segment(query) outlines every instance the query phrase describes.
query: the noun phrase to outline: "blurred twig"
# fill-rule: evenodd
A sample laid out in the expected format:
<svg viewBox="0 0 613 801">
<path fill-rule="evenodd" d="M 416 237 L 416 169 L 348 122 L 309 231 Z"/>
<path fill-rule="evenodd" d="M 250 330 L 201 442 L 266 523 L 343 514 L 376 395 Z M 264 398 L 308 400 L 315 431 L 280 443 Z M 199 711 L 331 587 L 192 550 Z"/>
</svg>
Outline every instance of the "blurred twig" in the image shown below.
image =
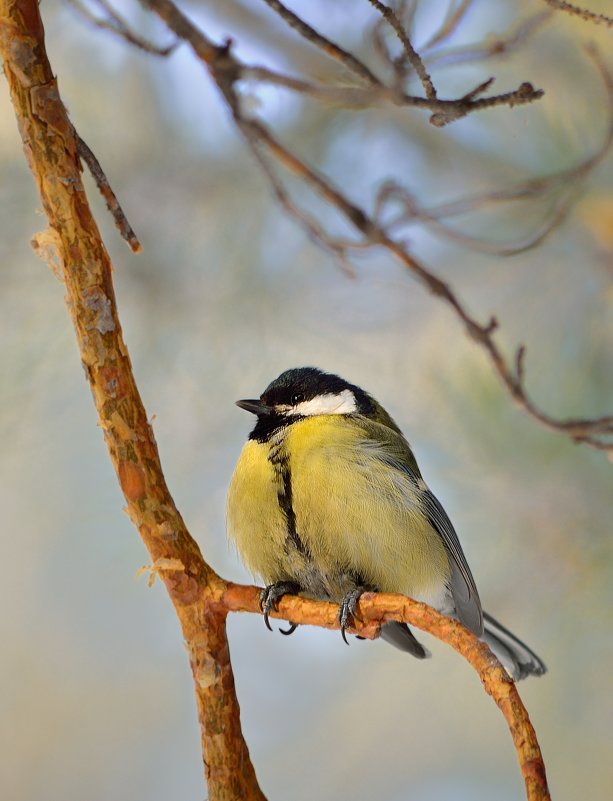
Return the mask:
<svg viewBox="0 0 613 801">
<path fill-rule="evenodd" d="M 379 80 L 370 69 L 352 54 L 321 34 L 278 0 L 264 0 L 264 2 L 292 28 L 306 40 L 322 50 L 327 55 L 341 63 L 350 71 L 367 83 L 373 85 L 380 85 Z"/>
<path fill-rule="evenodd" d="M 508 55 L 521 46 L 555 15 L 552 10 L 541 11 L 522 21 L 513 29 L 503 35 L 489 37 L 486 41 L 464 46 L 433 49 L 429 47 L 424 48 L 424 60 L 427 65 L 441 67 L 473 61 L 482 62 L 491 58 L 499 58 L 504 55 Z"/>
<path fill-rule="evenodd" d="M 396 104 L 425 108 L 434 111 L 429 121 L 439 128 L 473 112 L 504 105 L 511 107 L 535 101 L 544 95 L 542 90 L 535 89 L 529 82 L 523 82 L 516 90 L 484 98 L 477 97 L 483 90 L 483 85 L 466 93 L 459 98 L 442 100 L 438 98 L 428 74 L 398 18 L 390 8 L 375 0 L 369 0 L 390 23 L 403 44 L 405 57 L 410 53 L 411 63 L 417 71 L 426 90 L 426 97 L 412 96 L 401 91 L 397 85 L 391 87 L 386 85 L 361 60 L 316 30 L 278 0 L 263 0 L 267 5 L 298 33 L 329 56 L 339 61 L 349 70 L 379 92 L 372 92 L 373 103 L 377 99 L 390 100 Z M 398 76 L 398 64 L 389 56 L 390 67 Z M 235 65 L 240 69 L 246 66 L 235 59 Z M 146 0 L 141 0 L 142 4 L 148 7 Z"/>
<path fill-rule="evenodd" d="M 94 179 L 99 190 L 106 202 L 107 207 L 112 216 L 121 235 L 135 253 L 140 252 L 142 247 L 110 185 L 108 180 L 96 156 L 82 138 L 74 131 L 77 142 L 77 147 L 80 158 L 86 163 L 91 174 Z"/>
<path fill-rule="evenodd" d="M 587 178 L 609 153 L 613 144 L 613 78 L 598 52 L 592 45 L 586 48 L 600 73 L 606 92 L 609 117 L 606 134 L 600 147 L 578 164 L 551 175 L 529 180 L 507 189 L 493 191 L 426 208 L 420 206 L 416 198 L 405 188 L 392 181 L 385 183 L 377 195 L 374 216 L 378 221 L 382 219 L 390 202 L 397 202 L 402 208 L 402 212 L 385 224 L 388 232 L 397 231 L 407 224 L 420 223 L 431 229 L 436 235 L 472 249 L 500 256 L 514 255 L 533 248 L 542 242 L 563 222 Z M 453 216 L 475 211 L 498 203 L 545 197 L 560 192 L 548 216 L 535 232 L 520 240 L 501 244 L 470 235 L 451 227 L 443 221 Z"/>
<path fill-rule="evenodd" d="M 419 77 L 425 92 L 428 99 L 436 99 L 437 95 L 436 90 L 420 56 L 414 48 L 406 31 L 399 17 L 391 7 L 386 5 L 378 0 L 368 0 L 373 7 L 377 10 L 388 23 L 396 34 L 402 45 L 404 57 L 413 68 Z"/>
<path fill-rule="evenodd" d="M 613 27 L 613 18 L 602 14 L 590 11 L 580 6 L 569 3 L 564 0 L 543 0 L 554 9 L 562 11 L 578 17 L 586 21 L 604 25 L 607 27 Z"/>
<path fill-rule="evenodd" d="M 123 17 L 117 12 L 107 0 L 92 0 L 102 10 L 103 16 L 96 16 L 82 0 L 67 0 L 81 15 L 96 27 L 120 36 L 132 45 L 147 53 L 164 57 L 169 56 L 176 48 L 179 42 L 174 42 L 167 46 L 161 46 L 151 42 L 133 30 Z"/>
<path fill-rule="evenodd" d="M 449 38 L 454 33 L 472 5 L 475 0 L 461 0 L 457 4 L 452 0 L 450 1 L 447 12 L 439 28 L 425 44 L 424 50 L 429 49 Z"/>
</svg>

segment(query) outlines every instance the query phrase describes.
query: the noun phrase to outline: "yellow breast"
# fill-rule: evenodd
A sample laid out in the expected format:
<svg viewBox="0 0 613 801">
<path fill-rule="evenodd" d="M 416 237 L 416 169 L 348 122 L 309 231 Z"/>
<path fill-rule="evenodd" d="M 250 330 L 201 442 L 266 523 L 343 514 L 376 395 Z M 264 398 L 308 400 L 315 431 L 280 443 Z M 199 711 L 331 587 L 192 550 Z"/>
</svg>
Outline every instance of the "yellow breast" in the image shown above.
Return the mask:
<svg viewBox="0 0 613 801">
<path fill-rule="evenodd" d="M 227 506 L 227 527 L 229 536 L 235 543 L 245 564 L 252 573 L 268 583 L 291 578 L 285 575 L 284 558 L 284 545 L 287 534 L 286 518 L 279 505 L 278 495 L 283 489 L 281 478 L 268 458 L 271 446 L 250 439 L 242 450 L 230 483 Z"/>
<path fill-rule="evenodd" d="M 291 483 L 291 501 L 297 533 L 314 571 L 327 578 L 331 597 L 342 596 L 346 590 L 346 576 L 351 575 L 383 591 L 404 593 L 437 605 L 445 593 L 449 567 L 444 545 L 422 510 L 415 490 L 408 476 L 381 458 L 376 438 L 367 436 L 359 421 L 322 415 L 307 418 L 288 426 L 274 443 L 247 442 L 241 454 L 230 487 L 228 502 L 228 530 L 247 566 L 268 583 L 284 580 L 301 580 L 296 571 L 304 569 L 304 560 L 288 542 L 288 521 L 279 504 L 279 496 L 285 489 L 278 469 L 279 459 L 289 471 Z M 277 457 L 277 467 L 269 458 L 272 448 Z M 384 437 L 399 437 L 388 429 Z"/>
<path fill-rule="evenodd" d="M 360 425 L 348 420 L 340 421 L 328 415 L 306 419 L 289 428 L 286 449 L 291 456 L 293 500 L 298 532 L 316 561 L 327 569 L 346 569 L 361 576 L 364 582 L 375 586 L 381 591 L 406 593 L 412 597 L 437 603 L 444 594 L 449 565 L 444 545 L 424 514 L 408 476 L 381 460 L 376 441 L 365 437 Z"/>
</svg>

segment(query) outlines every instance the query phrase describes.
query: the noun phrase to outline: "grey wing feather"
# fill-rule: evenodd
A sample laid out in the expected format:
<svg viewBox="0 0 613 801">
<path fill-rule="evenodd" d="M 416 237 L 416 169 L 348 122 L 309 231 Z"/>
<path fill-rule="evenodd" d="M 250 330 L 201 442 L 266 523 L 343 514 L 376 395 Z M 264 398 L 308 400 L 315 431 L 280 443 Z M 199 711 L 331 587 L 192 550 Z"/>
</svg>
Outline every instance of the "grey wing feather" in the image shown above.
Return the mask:
<svg viewBox="0 0 613 801">
<path fill-rule="evenodd" d="M 423 506 L 431 523 L 441 537 L 448 553 L 451 572 L 450 587 L 456 607 L 456 612 L 459 619 L 463 624 L 478 636 L 483 635 L 483 614 L 477 589 L 453 525 L 439 501 L 429 489 L 424 489 L 422 496 Z"/>
<path fill-rule="evenodd" d="M 382 625 L 380 633 L 382 639 L 399 649 L 410 653 L 418 659 L 430 658 L 431 654 L 414 636 L 407 625 L 403 623 L 393 621 Z"/>
</svg>

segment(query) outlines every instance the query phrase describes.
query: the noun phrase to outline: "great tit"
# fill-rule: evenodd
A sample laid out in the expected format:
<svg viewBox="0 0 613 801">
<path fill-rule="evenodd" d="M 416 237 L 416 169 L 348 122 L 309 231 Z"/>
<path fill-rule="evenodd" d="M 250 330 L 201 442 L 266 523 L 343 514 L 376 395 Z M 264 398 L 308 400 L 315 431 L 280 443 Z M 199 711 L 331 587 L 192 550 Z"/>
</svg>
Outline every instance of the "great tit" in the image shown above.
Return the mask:
<svg viewBox="0 0 613 801">
<path fill-rule="evenodd" d="M 286 592 L 339 603 L 339 622 L 344 636 L 361 593 L 368 590 L 404 594 L 455 618 L 488 644 L 515 680 L 547 671 L 541 659 L 516 637 L 482 610 L 476 585 L 454 529 L 444 509 L 423 480 L 411 448 L 393 419 L 370 394 L 343 379 L 310 366 L 287 370 L 274 380 L 257 400 L 239 400 L 236 405 L 256 415 L 256 423 L 240 455 L 229 488 L 227 511 L 228 532 L 247 567 L 267 584 L 260 600 L 268 628 L 268 615 Z M 389 622 L 381 628 L 381 638 L 421 659 L 430 655 L 404 623 Z"/>
</svg>

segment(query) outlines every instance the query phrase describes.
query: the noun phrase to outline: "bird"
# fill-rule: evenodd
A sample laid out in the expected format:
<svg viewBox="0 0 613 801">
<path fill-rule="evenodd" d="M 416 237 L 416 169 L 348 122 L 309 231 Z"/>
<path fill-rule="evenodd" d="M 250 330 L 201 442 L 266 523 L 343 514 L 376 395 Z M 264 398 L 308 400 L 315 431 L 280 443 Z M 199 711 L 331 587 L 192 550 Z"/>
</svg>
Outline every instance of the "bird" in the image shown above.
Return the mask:
<svg viewBox="0 0 613 801">
<path fill-rule="evenodd" d="M 247 568 L 266 585 L 259 599 L 266 625 L 270 630 L 269 615 L 286 593 L 339 603 L 338 619 L 344 640 L 361 594 L 367 591 L 400 593 L 427 604 L 458 621 L 489 645 L 513 680 L 545 674 L 545 664 L 529 647 L 482 609 L 476 585 L 451 520 L 422 477 L 410 445 L 390 415 L 370 394 L 339 376 L 313 367 L 289 368 L 270 383 L 258 399 L 237 400 L 235 405 L 257 416 L 255 424 L 239 457 L 229 485 L 227 504 L 227 531 Z M 431 656 L 405 623 L 392 621 L 381 626 L 381 638 L 420 659 Z M 295 623 L 282 633 L 293 633 Z"/>
</svg>

